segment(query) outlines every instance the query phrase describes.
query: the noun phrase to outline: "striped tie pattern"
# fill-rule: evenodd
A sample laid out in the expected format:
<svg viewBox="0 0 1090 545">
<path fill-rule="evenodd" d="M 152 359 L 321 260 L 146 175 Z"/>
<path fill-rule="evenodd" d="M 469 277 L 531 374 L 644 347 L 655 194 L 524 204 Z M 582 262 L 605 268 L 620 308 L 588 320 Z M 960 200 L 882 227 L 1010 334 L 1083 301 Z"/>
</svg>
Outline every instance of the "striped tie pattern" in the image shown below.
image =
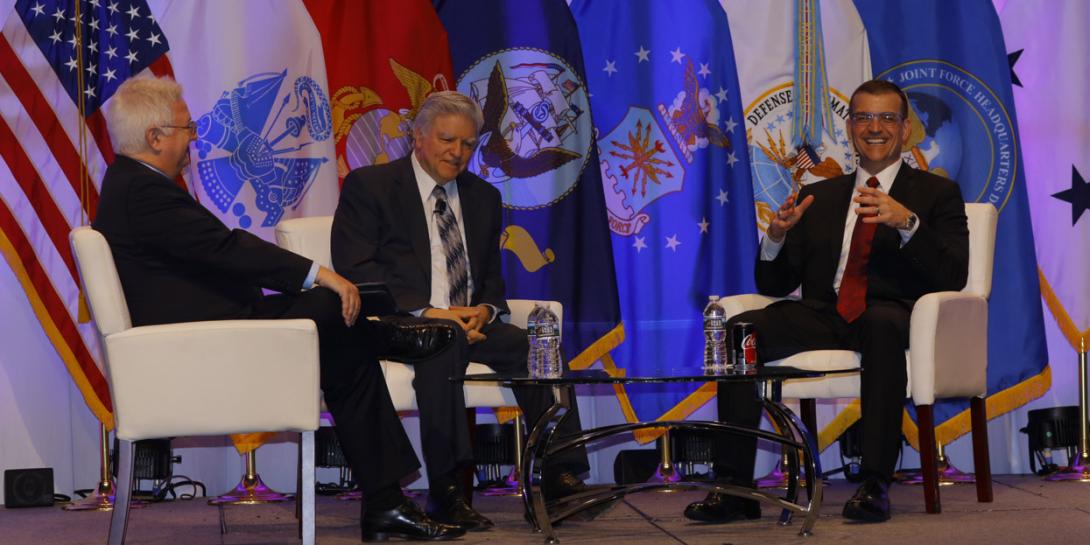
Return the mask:
<svg viewBox="0 0 1090 545">
<path fill-rule="evenodd" d="M 466 254 L 457 220 L 447 203 L 447 196 L 444 187 L 437 185 L 431 192 L 436 201 L 434 211 L 445 257 L 449 288 L 449 306 L 468 306 L 468 278 Z"/>
</svg>

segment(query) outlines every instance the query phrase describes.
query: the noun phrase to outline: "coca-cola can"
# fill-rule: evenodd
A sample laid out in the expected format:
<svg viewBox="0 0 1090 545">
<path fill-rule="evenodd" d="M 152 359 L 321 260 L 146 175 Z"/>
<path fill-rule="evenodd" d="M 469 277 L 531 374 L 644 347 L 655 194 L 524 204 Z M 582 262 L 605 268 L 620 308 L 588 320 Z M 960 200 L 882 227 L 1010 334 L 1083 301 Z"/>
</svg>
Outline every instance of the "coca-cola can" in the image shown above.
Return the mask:
<svg viewBox="0 0 1090 545">
<path fill-rule="evenodd" d="M 732 327 L 730 336 L 731 348 L 731 360 L 736 371 L 745 371 L 754 370 L 758 367 L 757 348 L 757 333 L 753 323 L 745 322 L 737 322 Z"/>
</svg>

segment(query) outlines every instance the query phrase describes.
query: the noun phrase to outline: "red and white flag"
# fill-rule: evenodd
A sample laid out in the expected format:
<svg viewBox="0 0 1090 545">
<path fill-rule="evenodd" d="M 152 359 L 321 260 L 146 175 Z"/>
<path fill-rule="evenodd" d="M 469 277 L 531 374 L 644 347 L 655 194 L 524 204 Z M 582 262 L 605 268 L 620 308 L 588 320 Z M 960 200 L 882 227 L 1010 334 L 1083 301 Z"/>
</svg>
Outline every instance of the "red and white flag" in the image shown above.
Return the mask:
<svg viewBox="0 0 1090 545">
<path fill-rule="evenodd" d="M 98 187 L 107 164 L 114 158 L 102 110 L 118 86 L 129 77 L 148 71 L 158 75 L 171 74 L 167 40 L 144 0 L 18 0 L 5 16 L 0 43 L 0 252 L 18 278 L 39 321 L 95 417 L 112 428 L 112 409 L 108 388 L 101 369 L 97 333 L 91 324 L 80 322 L 80 284 L 67 237 L 70 229 L 90 222 L 98 203 Z"/>
</svg>

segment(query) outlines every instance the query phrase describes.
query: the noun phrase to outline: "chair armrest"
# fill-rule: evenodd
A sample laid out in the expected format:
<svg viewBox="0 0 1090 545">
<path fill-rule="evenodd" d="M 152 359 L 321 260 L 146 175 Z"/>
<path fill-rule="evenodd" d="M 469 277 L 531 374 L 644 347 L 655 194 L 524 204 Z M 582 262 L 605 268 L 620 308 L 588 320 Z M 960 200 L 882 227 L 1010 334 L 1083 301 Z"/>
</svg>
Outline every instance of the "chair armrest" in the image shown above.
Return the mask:
<svg viewBox="0 0 1090 545">
<path fill-rule="evenodd" d="M 938 292 L 925 295 L 917 301 L 912 311 L 910 327 L 909 372 L 913 401 L 919 405 L 929 405 L 942 398 L 983 396 L 986 392 L 987 356 L 987 330 L 988 302 L 984 297 L 960 292 Z"/>
<path fill-rule="evenodd" d="M 755 310 L 763 308 L 774 302 L 781 300 L 782 298 L 773 297 L 757 294 L 742 294 L 720 298 L 720 304 L 725 308 L 725 315 L 728 319 L 736 315 L 746 311 Z"/>
<path fill-rule="evenodd" d="M 157 437 L 272 431 L 303 431 L 317 429 L 319 413 L 319 367 L 318 334 L 313 320 L 242 320 L 195 322 L 138 327 L 105 337 L 106 366 L 119 438 L 129 440 Z"/>
<path fill-rule="evenodd" d="M 511 314 L 501 317 L 501 320 L 525 329 L 527 325 L 528 316 L 534 307 L 535 303 L 539 301 L 522 299 L 510 299 L 507 301 Z M 550 309 L 556 314 L 559 321 L 563 325 L 563 307 L 558 301 L 540 301 L 547 304 Z"/>
</svg>

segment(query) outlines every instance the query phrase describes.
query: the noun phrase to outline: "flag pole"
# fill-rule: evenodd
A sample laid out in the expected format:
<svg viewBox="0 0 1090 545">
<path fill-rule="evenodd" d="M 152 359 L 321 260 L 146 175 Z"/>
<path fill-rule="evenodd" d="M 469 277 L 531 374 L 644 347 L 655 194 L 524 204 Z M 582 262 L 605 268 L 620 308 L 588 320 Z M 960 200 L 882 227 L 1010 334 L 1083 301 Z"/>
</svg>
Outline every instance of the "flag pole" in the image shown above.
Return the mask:
<svg viewBox="0 0 1090 545">
<path fill-rule="evenodd" d="M 1062 469 L 1046 478 L 1050 481 L 1061 481 L 1090 482 L 1090 435 L 1088 435 L 1088 386 L 1086 337 L 1081 337 L 1078 350 L 1079 364 L 1079 450 L 1077 455 L 1069 462 L 1069 466 Z"/>
<path fill-rule="evenodd" d="M 67 511 L 82 511 L 86 510 L 109 511 L 113 509 L 116 488 L 109 471 L 109 456 L 108 443 L 109 433 L 104 424 L 100 423 L 100 479 L 94 491 L 86 497 L 70 503 L 63 508 Z"/>
</svg>

